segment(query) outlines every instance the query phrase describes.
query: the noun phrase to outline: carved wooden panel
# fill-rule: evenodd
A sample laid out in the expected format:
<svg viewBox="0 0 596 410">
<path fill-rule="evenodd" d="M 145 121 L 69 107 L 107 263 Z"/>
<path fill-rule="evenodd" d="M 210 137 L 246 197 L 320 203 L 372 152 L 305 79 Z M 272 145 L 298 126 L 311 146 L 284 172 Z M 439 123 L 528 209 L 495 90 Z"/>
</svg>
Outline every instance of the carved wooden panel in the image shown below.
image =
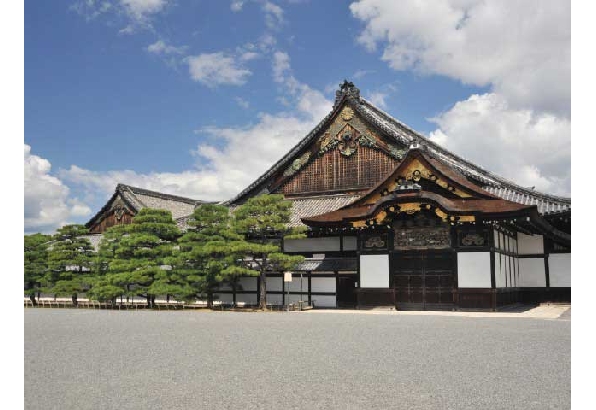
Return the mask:
<svg viewBox="0 0 596 410">
<path fill-rule="evenodd" d="M 489 231 L 485 229 L 471 230 L 460 230 L 457 232 L 458 244 L 459 247 L 468 248 L 481 248 L 489 246 Z"/>
<path fill-rule="evenodd" d="M 387 233 L 377 232 L 375 233 L 367 233 L 361 234 L 360 238 L 361 250 L 366 251 L 370 251 L 387 250 L 389 246 L 389 242 Z"/>
<path fill-rule="evenodd" d="M 450 230 L 448 225 L 441 225 L 434 227 L 417 227 L 396 229 L 395 236 L 394 246 L 396 250 L 436 249 L 445 249 L 451 247 L 451 243 Z"/>
<path fill-rule="evenodd" d="M 357 152 L 349 156 L 344 154 L 338 149 L 332 150 L 313 160 L 291 179 L 282 185 L 279 191 L 287 195 L 309 193 L 315 193 L 340 190 L 363 190 L 368 189 L 380 182 L 383 178 L 396 167 L 399 161 L 378 150 L 364 146 L 359 146 Z"/>
</svg>

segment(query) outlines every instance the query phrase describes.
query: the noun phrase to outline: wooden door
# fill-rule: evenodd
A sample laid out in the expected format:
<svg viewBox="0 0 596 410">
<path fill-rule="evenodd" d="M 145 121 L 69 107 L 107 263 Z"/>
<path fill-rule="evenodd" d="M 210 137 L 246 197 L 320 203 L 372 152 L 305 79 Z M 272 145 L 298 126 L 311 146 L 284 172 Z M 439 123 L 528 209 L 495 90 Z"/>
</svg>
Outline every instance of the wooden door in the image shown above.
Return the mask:
<svg viewBox="0 0 596 410">
<path fill-rule="evenodd" d="M 419 251 L 415 252 L 396 252 L 393 257 L 393 282 L 396 298 L 396 308 L 404 310 L 434 310 L 451 309 L 453 305 L 453 292 L 455 284 L 455 253 L 443 251 Z"/>
<path fill-rule="evenodd" d="M 338 307 L 347 307 L 354 308 L 357 302 L 355 290 L 356 275 L 351 275 L 341 276 L 341 274 L 338 278 L 337 297 L 337 301 Z"/>
</svg>

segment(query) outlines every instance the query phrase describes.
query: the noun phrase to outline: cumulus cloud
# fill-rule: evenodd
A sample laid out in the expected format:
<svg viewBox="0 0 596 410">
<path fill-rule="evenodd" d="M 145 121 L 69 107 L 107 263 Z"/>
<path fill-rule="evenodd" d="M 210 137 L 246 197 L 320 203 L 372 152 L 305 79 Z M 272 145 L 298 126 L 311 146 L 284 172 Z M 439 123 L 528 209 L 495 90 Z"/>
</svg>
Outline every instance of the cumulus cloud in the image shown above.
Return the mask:
<svg viewBox="0 0 596 410">
<path fill-rule="evenodd" d="M 373 105 L 380 107 L 378 108 L 386 109 L 387 105 L 385 99 L 386 99 L 388 95 L 387 93 L 378 92 L 374 92 L 368 96 L 368 98 Z"/>
<path fill-rule="evenodd" d="M 24 227 L 25 233 L 42 232 L 51 233 L 58 227 L 68 222 L 71 218 L 90 215 L 91 211 L 87 205 L 75 199 L 69 199 L 69 188 L 57 177 L 50 175 L 51 165 L 49 161 L 36 155 L 31 154 L 31 147 L 25 143 L 24 148 Z"/>
<path fill-rule="evenodd" d="M 365 24 L 357 40 L 371 52 L 380 49 L 382 59 L 394 70 L 411 70 L 425 74 L 438 74 L 477 86 L 487 86 L 491 91 L 483 95 L 474 95 L 458 103 L 435 119 L 440 128 L 432 133 L 433 139 L 485 167 L 517 182 L 552 192 L 569 193 L 570 151 L 570 3 L 553 0 L 530 0 L 522 2 L 490 2 L 479 0 L 450 0 L 439 2 L 361 0 L 350 4 L 352 15 Z"/>
<path fill-rule="evenodd" d="M 498 94 L 471 95 L 467 100 L 458 102 L 448 111 L 431 120 L 441 128 L 431 133 L 431 139 L 465 158 L 523 186 L 532 187 L 545 192 L 562 195 L 570 195 L 570 187 L 571 125 L 569 120 L 547 113 L 537 113 L 531 110 L 521 110 L 511 109 L 504 97 Z"/>
<path fill-rule="evenodd" d="M 491 85 L 494 92 L 504 95 L 513 108 L 528 108 L 565 114 L 569 114 L 570 100 L 570 3 L 553 0 L 530 0 L 522 2 L 489 2 L 477 0 L 437 2 L 362 0 L 350 6 L 353 15 L 365 23 L 365 28 L 357 39 L 370 50 L 382 47 L 382 58 L 395 70 L 413 69 L 422 72 L 444 75 L 471 84 L 482 86 Z"/>
<path fill-rule="evenodd" d="M 121 16 L 125 16 L 128 23 L 125 27 L 119 30 L 119 34 L 132 34 L 139 28 L 148 28 L 152 27 L 151 22 L 152 17 L 164 11 L 170 0 L 115 0 L 111 1 L 105 0 L 79 0 L 69 8 L 82 16 L 89 21 L 103 14 L 114 13 Z"/>
<path fill-rule="evenodd" d="M 178 47 L 166 44 L 163 40 L 159 40 L 147 47 L 146 50 L 150 53 L 159 55 L 162 54 L 183 54 L 187 48 L 186 46 L 178 46 Z"/>
<path fill-rule="evenodd" d="M 189 67 L 189 72 L 191 79 L 210 87 L 215 87 L 219 85 L 241 85 L 245 83 L 252 72 L 245 68 L 241 67 L 239 63 L 235 57 L 220 52 L 216 53 L 205 53 L 195 56 L 191 56 L 186 59 Z"/>
<path fill-rule="evenodd" d="M 274 30 L 279 29 L 282 24 L 284 23 L 283 10 L 281 7 L 269 1 L 264 1 L 262 4 L 262 9 L 265 15 L 265 20 L 267 28 Z"/>
<path fill-rule="evenodd" d="M 148 18 L 148 16 L 161 12 L 164 8 L 168 2 L 168 0 L 120 0 L 121 4 L 129 15 L 134 19 L 138 21 L 142 21 Z"/>
<path fill-rule="evenodd" d="M 281 92 L 291 107 L 290 111 L 258 114 L 255 122 L 241 126 L 227 127 L 219 127 L 213 126 L 201 128 L 195 132 L 205 138 L 193 151 L 196 161 L 195 169 L 179 173 L 159 173 L 139 174 L 130 170 L 121 170 L 106 172 L 97 172 L 84 169 L 74 165 L 60 172 L 61 179 L 80 186 L 90 195 L 101 193 L 106 198 L 112 193 L 116 184 L 120 182 L 153 190 L 199 199 L 223 200 L 232 198 L 262 174 L 297 143 L 302 138 L 331 110 L 332 102 L 326 99 L 322 93 L 297 80 L 292 74 L 288 55 L 280 56 L 280 61 L 285 61 L 284 68 L 279 77 Z"/>
</svg>

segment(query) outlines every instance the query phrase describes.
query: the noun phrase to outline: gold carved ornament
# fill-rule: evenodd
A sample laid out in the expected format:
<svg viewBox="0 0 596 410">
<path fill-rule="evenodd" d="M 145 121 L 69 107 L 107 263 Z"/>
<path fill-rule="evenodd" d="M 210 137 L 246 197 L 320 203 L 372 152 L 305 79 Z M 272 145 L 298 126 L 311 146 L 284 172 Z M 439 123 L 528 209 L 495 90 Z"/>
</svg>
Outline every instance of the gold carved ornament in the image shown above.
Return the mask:
<svg viewBox="0 0 596 410">
<path fill-rule="evenodd" d="M 408 215 L 412 215 L 423 210 L 430 210 L 432 207 L 428 204 L 423 204 L 419 202 L 400 203 L 399 207 L 392 206 L 387 209 L 394 214 L 404 213 Z M 355 221 L 351 223 L 353 228 L 363 228 L 377 224 L 379 225 L 385 222 L 388 215 L 387 211 L 382 210 L 376 214 L 372 219 Z M 450 215 L 444 212 L 437 206 L 435 209 L 435 214 L 444 222 L 456 223 L 457 222 L 475 222 L 475 216 L 469 215 L 464 215 L 456 216 Z"/>
</svg>

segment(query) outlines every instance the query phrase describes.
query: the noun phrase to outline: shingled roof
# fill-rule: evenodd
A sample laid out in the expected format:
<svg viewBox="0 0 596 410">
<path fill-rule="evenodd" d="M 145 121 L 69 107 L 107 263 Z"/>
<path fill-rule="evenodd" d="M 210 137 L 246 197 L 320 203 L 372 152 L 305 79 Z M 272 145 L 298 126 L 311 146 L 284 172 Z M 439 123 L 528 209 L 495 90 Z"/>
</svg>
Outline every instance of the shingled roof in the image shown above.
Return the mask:
<svg viewBox="0 0 596 410">
<path fill-rule="evenodd" d="M 184 219 L 193 213 L 196 206 L 205 203 L 211 203 L 206 201 L 192 199 L 184 197 L 162 193 L 145 189 L 122 184 L 118 184 L 113 195 L 99 212 L 89 220 L 86 225 L 88 227 L 92 226 L 101 216 L 105 212 L 110 209 L 112 203 L 119 195 L 131 209 L 137 212 L 144 208 L 160 209 L 170 211 L 174 220 Z"/>
<path fill-rule="evenodd" d="M 267 171 L 227 203 L 236 204 L 241 203 L 251 196 L 269 192 L 269 180 L 278 172 L 284 169 L 308 146 L 315 140 L 344 106 L 348 105 L 358 113 L 374 127 L 384 135 L 404 145 L 420 144 L 430 154 L 439 161 L 456 170 L 469 180 L 475 183 L 493 195 L 525 205 L 537 205 L 538 211 L 542 214 L 570 211 L 572 199 L 543 193 L 520 186 L 484 169 L 477 165 L 447 150 L 373 105 L 368 101 L 360 96 L 360 91 L 352 83 L 345 81 L 336 93 L 335 103 L 331 112 L 318 124 L 296 145 Z"/>
</svg>

